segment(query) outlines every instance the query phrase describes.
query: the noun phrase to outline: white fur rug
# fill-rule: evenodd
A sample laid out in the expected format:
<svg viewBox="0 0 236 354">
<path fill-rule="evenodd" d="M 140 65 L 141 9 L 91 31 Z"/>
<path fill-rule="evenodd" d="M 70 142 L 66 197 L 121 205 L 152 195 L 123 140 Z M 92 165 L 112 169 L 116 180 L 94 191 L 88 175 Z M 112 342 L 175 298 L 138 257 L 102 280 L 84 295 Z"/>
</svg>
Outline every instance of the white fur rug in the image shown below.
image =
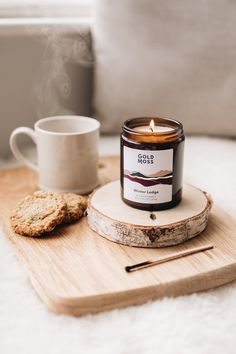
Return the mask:
<svg viewBox="0 0 236 354">
<path fill-rule="evenodd" d="M 57 354 L 78 353 L 87 354 L 114 354 L 118 353 L 127 354 L 153 353 L 172 354 L 223 354 L 236 354 L 236 282 L 212 291 L 171 299 L 165 299 L 140 306 L 80 318 L 76 318 L 50 313 L 41 302 L 33 290 L 24 270 L 15 257 L 13 250 L 4 233 L 0 230 L 0 354 L 40 354 L 44 353 Z M 189 137 L 186 142 L 185 167 L 185 180 L 210 192 L 216 202 L 232 214 L 236 216 L 236 184 L 235 180 L 236 170 L 236 141 L 231 140 L 201 137 Z M 119 141 L 118 137 L 103 139 L 101 145 L 101 154 L 119 153 Z"/>
</svg>

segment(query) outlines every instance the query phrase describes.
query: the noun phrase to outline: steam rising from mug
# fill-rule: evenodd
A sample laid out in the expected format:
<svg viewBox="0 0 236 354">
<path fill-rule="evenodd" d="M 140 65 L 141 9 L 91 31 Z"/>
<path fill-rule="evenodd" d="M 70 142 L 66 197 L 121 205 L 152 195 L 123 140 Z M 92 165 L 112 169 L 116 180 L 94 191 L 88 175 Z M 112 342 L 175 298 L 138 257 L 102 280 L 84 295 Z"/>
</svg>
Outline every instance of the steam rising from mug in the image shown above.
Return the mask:
<svg viewBox="0 0 236 354">
<path fill-rule="evenodd" d="M 68 73 L 71 65 L 78 69 L 75 65 L 87 67 L 92 67 L 94 60 L 93 56 L 91 36 L 87 24 L 66 24 L 68 25 L 46 26 L 42 28 L 40 37 L 43 42 L 45 49 L 43 56 L 41 67 L 36 75 L 35 83 L 33 87 L 32 94 L 33 103 L 38 117 L 62 114 L 75 114 L 75 111 L 72 106 L 67 102 L 71 94 L 72 88 L 72 84 L 71 79 Z M 34 34 L 31 27 L 31 35 Z"/>
</svg>

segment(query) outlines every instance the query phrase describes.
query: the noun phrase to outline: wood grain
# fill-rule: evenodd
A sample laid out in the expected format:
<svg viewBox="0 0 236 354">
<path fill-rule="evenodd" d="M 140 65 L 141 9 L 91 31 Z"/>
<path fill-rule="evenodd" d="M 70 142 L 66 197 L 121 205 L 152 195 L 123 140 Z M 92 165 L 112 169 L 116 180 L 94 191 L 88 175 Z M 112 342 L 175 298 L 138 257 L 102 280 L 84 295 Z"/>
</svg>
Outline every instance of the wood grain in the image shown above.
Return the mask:
<svg viewBox="0 0 236 354">
<path fill-rule="evenodd" d="M 77 316 L 126 306 L 139 304 L 166 296 L 176 296 L 204 290 L 219 286 L 236 279 L 236 224 L 235 220 L 218 207 L 213 205 L 207 229 L 198 237 L 181 245 L 159 249 L 136 248 L 120 245 L 107 240 L 99 236 L 88 228 L 86 217 L 72 225 L 59 227 L 47 237 L 35 238 L 19 236 L 12 231 L 9 221 L 9 212 L 19 199 L 37 189 L 37 178 L 33 172 L 25 168 L 12 169 L 0 171 L 0 217 L 10 240 L 20 260 L 24 265 L 34 288 L 47 307 L 54 312 L 75 315 Z M 201 246 L 212 242 L 215 249 L 179 259 L 150 268 L 145 269 L 140 272 L 128 273 L 124 271 L 124 266 L 137 263 L 150 259 L 158 259 L 189 248 Z M 106 182 L 119 177 L 119 158 L 103 158 L 101 162 L 100 174 L 101 180 Z"/>
<path fill-rule="evenodd" d="M 206 228 L 208 220 L 209 213 L 212 206 L 212 201 L 211 197 L 201 190 L 190 185 L 184 185 L 183 192 L 183 199 L 179 205 L 171 209 L 155 212 L 145 211 L 133 208 L 124 203 L 121 198 L 120 187 L 120 181 L 116 180 L 106 184 L 95 191 L 91 196 L 88 203 L 88 223 L 92 230 L 104 237 L 115 242 L 130 246 L 155 248 L 176 245 L 186 241 L 198 235 Z"/>
</svg>

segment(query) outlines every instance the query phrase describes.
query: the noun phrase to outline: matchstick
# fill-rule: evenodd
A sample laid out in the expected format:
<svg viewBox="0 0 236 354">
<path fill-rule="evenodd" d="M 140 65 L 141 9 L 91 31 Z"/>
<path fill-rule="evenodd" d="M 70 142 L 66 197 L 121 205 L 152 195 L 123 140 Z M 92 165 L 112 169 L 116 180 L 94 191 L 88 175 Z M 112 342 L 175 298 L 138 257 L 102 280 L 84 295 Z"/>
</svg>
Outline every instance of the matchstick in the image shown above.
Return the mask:
<svg viewBox="0 0 236 354">
<path fill-rule="evenodd" d="M 203 246 L 201 246 L 171 254 L 173 255 L 164 257 L 158 260 L 152 261 L 147 261 L 129 266 L 126 266 L 125 268 L 126 272 L 132 272 L 138 270 L 139 270 L 164 263 L 167 262 L 180 258 L 194 254 L 208 250 L 212 249 L 215 247 L 211 244 Z"/>
</svg>

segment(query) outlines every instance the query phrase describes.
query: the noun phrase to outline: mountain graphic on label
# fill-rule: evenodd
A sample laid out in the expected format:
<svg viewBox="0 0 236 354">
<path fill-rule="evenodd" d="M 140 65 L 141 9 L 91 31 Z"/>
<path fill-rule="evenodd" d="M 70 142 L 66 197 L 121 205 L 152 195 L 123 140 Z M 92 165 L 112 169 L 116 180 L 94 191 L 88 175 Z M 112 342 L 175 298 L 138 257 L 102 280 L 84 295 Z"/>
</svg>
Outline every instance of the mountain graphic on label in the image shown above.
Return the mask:
<svg viewBox="0 0 236 354">
<path fill-rule="evenodd" d="M 151 174 L 147 175 L 145 175 L 137 171 L 134 171 L 124 170 L 124 178 L 126 178 L 132 181 L 140 184 L 146 187 L 152 186 L 160 184 L 165 185 L 171 185 L 172 183 L 173 176 L 173 172 L 169 170 L 161 170 Z"/>
</svg>

